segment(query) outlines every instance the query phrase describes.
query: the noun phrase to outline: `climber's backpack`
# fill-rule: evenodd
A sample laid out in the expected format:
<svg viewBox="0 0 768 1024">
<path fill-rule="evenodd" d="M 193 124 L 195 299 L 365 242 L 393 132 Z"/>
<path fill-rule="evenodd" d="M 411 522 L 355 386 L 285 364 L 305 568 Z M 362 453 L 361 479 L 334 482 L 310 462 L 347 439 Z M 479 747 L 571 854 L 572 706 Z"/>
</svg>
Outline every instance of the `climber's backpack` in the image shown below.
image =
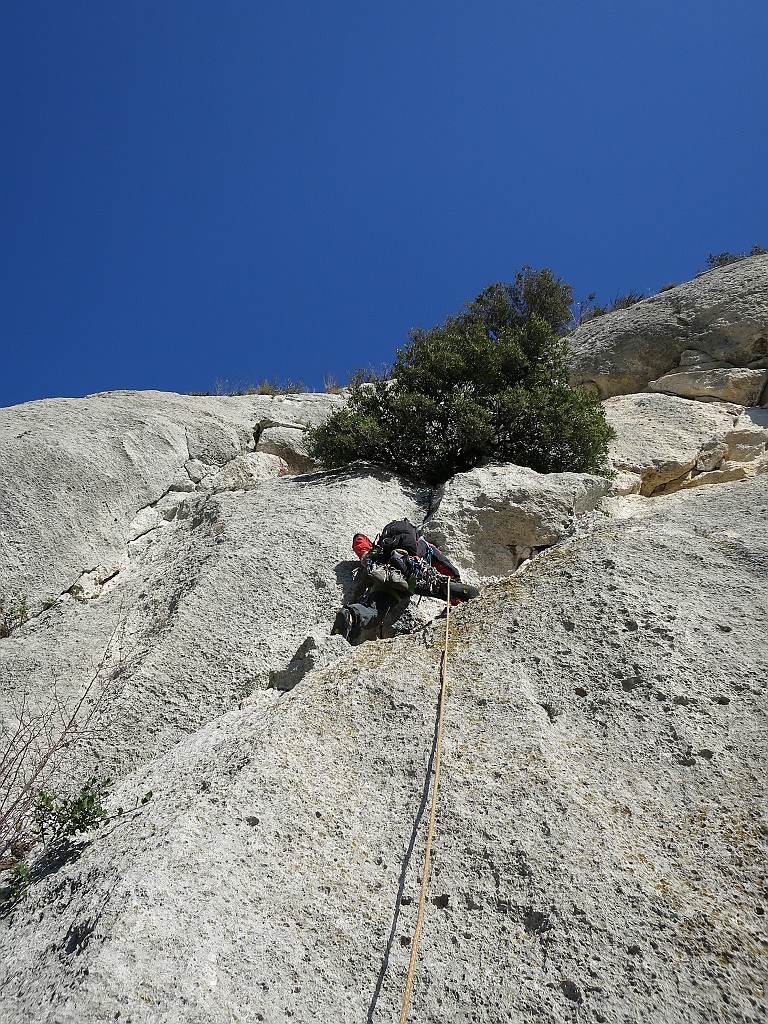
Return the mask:
<svg viewBox="0 0 768 1024">
<path fill-rule="evenodd" d="M 388 560 L 394 550 L 399 549 L 406 551 L 410 555 L 415 556 L 417 552 L 418 535 L 416 529 L 408 520 L 391 522 L 384 527 L 375 544 L 381 549 L 384 560 Z"/>
</svg>

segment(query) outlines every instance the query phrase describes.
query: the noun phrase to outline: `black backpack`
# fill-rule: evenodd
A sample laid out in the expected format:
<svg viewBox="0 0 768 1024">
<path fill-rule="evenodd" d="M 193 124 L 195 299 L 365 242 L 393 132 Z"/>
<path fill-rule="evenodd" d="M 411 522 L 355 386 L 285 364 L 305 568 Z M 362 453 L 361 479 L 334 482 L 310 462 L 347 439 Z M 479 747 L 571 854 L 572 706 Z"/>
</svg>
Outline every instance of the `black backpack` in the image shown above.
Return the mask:
<svg viewBox="0 0 768 1024">
<path fill-rule="evenodd" d="M 415 556 L 417 552 L 418 534 L 415 527 L 407 520 L 401 521 L 392 521 L 383 528 L 376 542 L 377 546 L 381 548 L 384 559 L 388 560 L 394 550 L 399 549 L 405 550 L 410 555 Z"/>
</svg>

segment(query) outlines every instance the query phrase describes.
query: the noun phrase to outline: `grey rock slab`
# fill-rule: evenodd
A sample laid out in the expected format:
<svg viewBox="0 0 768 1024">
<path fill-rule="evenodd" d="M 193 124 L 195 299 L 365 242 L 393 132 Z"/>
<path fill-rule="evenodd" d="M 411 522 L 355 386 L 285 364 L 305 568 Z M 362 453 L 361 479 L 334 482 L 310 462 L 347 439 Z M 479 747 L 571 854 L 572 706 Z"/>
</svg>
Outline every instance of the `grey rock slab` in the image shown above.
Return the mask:
<svg viewBox="0 0 768 1024">
<path fill-rule="evenodd" d="M 55 685 L 67 700 L 76 700 L 117 630 L 112 646 L 116 663 L 103 680 L 109 694 L 91 745 L 90 766 L 96 761 L 113 775 L 166 747 L 269 684 L 270 673 L 285 669 L 313 628 L 330 629 L 337 609 L 355 589 L 352 536 L 359 531 L 375 535 L 388 520 L 405 517 L 421 523 L 429 505 L 429 493 L 386 473 L 348 472 L 268 479 L 242 490 L 194 494 L 182 503 L 171 522 L 156 516 L 157 525 L 131 543 L 117 573 L 101 588 L 89 585 L 76 599 L 42 612 L 0 643 L 0 711 L 11 711 L 27 688 L 37 706 L 44 706 Z M 274 460 L 273 456 L 254 453 L 253 458 Z"/>
<path fill-rule="evenodd" d="M 514 572 L 522 560 L 530 556 L 533 550 L 553 544 L 569 532 L 577 517 L 595 508 L 602 497 L 611 491 L 610 480 L 586 474 L 568 473 L 541 474 L 529 468 L 512 465 L 490 465 L 457 475 L 436 491 L 432 513 L 425 527 L 426 535 L 455 558 L 462 568 L 468 567 L 481 576 L 497 576 Z"/>
<path fill-rule="evenodd" d="M 574 383 L 587 386 L 602 398 L 643 391 L 647 385 L 680 367 L 690 365 L 691 352 L 696 351 L 698 362 L 759 369 L 768 367 L 768 256 L 757 256 L 702 274 L 694 280 L 646 299 L 629 308 L 604 315 L 577 328 L 569 338 L 570 351 L 569 362 Z"/>
<path fill-rule="evenodd" d="M 317 426 L 324 422 L 333 412 L 347 404 L 344 395 L 308 393 L 270 396 L 266 401 L 268 405 L 264 404 L 264 396 L 255 396 L 241 400 L 255 402 L 254 408 L 259 410 L 259 422 L 263 428 L 278 425 L 298 427 L 304 429 Z"/>
<path fill-rule="evenodd" d="M 552 1021 L 760 1021 L 765 1017 L 763 864 L 765 775 L 768 477 L 659 497 L 614 499 L 623 514 L 594 518 L 512 578 L 492 585 L 452 615 L 443 758 L 433 859 L 412 1001 L 412 1019 L 486 1024 Z M 444 624 L 431 632 L 361 647 L 323 670 L 310 672 L 287 696 L 268 691 L 205 726 L 124 780 L 113 798 L 128 807 L 149 788 L 156 794 L 147 806 L 87 837 L 78 855 L 36 880 L 26 900 L 0 923 L 0 1020 L 88 1024 L 116 1019 L 152 1022 L 286 1021 L 397 1020 L 417 914 Z"/>
<path fill-rule="evenodd" d="M 129 541 L 130 525 L 138 512 L 160 500 L 168 490 L 185 490 L 188 477 L 193 485 L 253 448 L 261 422 L 281 422 L 303 427 L 319 424 L 344 399 L 331 395 L 252 396 L 224 398 L 204 398 L 154 392 L 112 392 L 81 399 L 44 400 L 0 410 L 0 463 L 3 473 L 3 499 L 0 503 L 0 557 L 2 594 L 24 592 L 34 605 L 68 590 L 82 573 L 119 555 Z"/>
</svg>

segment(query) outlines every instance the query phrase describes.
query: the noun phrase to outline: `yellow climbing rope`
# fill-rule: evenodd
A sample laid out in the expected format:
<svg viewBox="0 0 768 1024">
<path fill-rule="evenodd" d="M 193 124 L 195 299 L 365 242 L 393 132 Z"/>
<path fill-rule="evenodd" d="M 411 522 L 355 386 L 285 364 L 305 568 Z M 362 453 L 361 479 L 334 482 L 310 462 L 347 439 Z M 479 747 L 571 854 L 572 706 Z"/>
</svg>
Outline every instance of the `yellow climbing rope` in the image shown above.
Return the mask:
<svg viewBox="0 0 768 1024">
<path fill-rule="evenodd" d="M 423 924 L 424 909 L 430 864 L 431 848 L 436 816 L 438 787 L 441 767 L 441 751 L 446 690 L 450 612 L 451 603 L 450 577 L 447 584 L 445 642 L 441 662 L 441 680 L 436 749 L 435 771 L 433 784 L 430 815 L 416 928 L 414 935 L 403 1003 L 400 1018 L 400 1024 L 406 1024 L 416 963 L 418 946 Z"/>
</svg>

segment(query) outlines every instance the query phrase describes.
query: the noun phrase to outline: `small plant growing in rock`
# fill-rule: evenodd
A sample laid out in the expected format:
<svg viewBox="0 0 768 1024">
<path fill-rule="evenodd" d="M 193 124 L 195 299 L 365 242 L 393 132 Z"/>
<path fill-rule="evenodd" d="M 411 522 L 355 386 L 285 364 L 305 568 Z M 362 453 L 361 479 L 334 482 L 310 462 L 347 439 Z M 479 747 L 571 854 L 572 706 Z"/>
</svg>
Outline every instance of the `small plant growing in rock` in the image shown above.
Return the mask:
<svg viewBox="0 0 768 1024">
<path fill-rule="evenodd" d="M 576 310 L 569 325 L 570 329 L 574 329 L 584 323 L 615 311 L 629 308 L 645 298 L 644 293 L 631 289 L 626 295 L 617 294 L 614 300 L 603 305 L 596 303 L 596 293 L 590 293 L 587 297 L 576 304 Z M 670 288 L 675 286 L 669 284 Z"/>
<path fill-rule="evenodd" d="M 33 820 L 24 832 L 23 839 L 19 838 L 10 847 L 10 856 L 0 860 L 0 867 L 11 867 L 8 883 L 1 906 L 6 911 L 19 903 L 31 884 L 34 866 L 45 856 L 62 851 L 70 842 L 73 837 L 97 826 L 109 817 L 104 803 L 111 785 L 111 780 L 89 777 L 74 798 L 58 797 L 40 789 L 34 796 Z M 44 849 L 35 859 L 31 867 L 22 857 L 39 843 L 44 844 Z"/>
<path fill-rule="evenodd" d="M 21 693 L 11 713 L 0 719 L 0 865 L 8 867 L 25 855 L 38 840 L 37 810 L 38 793 L 58 790 L 68 755 L 80 743 L 88 739 L 96 725 L 100 713 L 106 705 L 112 692 L 111 683 L 113 676 L 108 670 L 111 651 L 122 623 L 118 623 L 109 640 L 99 663 L 76 697 L 66 700 L 55 685 L 45 703 L 37 706 L 28 690 Z"/>
<path fill-rule="evenodd" d="M 10 910 L 24 898 L 31 883 L 31 875 L 28 865 L 23 861 L 18 861 L 10 870 L 8 882 L 0 907 L 5 910 Z"/>
<path fill-rule="evenodd" d="M 706 263 L 707 269 L 713 269 L 723 267 L 747 258 L 759 255 L 764 255 L 768 254 L 768 249 L 761 247 L 757 245 L 753 245 L 749 253 L 744 252 L 738 253 L 724 252 L 717 254 L 710 253 L 707 258 Z"/>
<path fill-rule="evenodd" d="M 30 865 L 22 858 L 12 864 L 5 892 L 0 898 L 0 909 L 8 911 L 21 901 L 32 883 L 36 869 L 50 861 L 51 856 L 68 852 L 75 837 L 123 816 L 125 808 L 119 807 L 112 816 L 107 812 L 106 801 L 112 788 L 112 780 L 90 776 L 76 795 L 70 798 L 55 795 L 41 790 L 36 792 L 34 807 L 34 823 L 23 849 L 22 856 L 40 842 L 42 848 Z M 136 800 L 134 809 L 147 804 L 154 796 L 151 790 Z M 0 869 L 8 864 L 12 857 L 0 862 Z"/>
<path fill-rule="evenodd" d="M 617 310 L 629 308 L 638 302 L 643 300 L 645 296 L 641 291 L 631 290 L 625 296 L 618 295 L 609 306 L 609 311 L 612 312 Z"/>
<path fill-rule="evenodd" d="M 107 819 L 108 815 L 105 804 L 112 782 L 110 778 L 100 780 L 91 775 L 86 781 L 77 795 L 73 798 L 59 797 L 41 790 L 36 793 L 34 808 L 35 825 L 43 842 L 52 847 L 65 843 L 72 837 L 97 826 Z"/>
<path fill-rule="evenodd" d="M 231 384 L 224 380 L 216 380 L 210 389 L 204 392 L 198 391 L 189 392 L 190 397 L 238 397 L 258 395 L 270 395 L 268 396 L 306 393 L 307 389 L 304 383 L 300 380 L 293 381 L 289 379 L 283 382 L 275 377 L 272 381 L 264 380 L 258 384 Z"/>
<path fill-rule="evenodd" d="M 29 615 L 28 599 L 26 595 L 21 594 L 9 599 L 0 597 L 0 639 L 8 637 L 14 630 L 28 621 Z"/>
</svg>

